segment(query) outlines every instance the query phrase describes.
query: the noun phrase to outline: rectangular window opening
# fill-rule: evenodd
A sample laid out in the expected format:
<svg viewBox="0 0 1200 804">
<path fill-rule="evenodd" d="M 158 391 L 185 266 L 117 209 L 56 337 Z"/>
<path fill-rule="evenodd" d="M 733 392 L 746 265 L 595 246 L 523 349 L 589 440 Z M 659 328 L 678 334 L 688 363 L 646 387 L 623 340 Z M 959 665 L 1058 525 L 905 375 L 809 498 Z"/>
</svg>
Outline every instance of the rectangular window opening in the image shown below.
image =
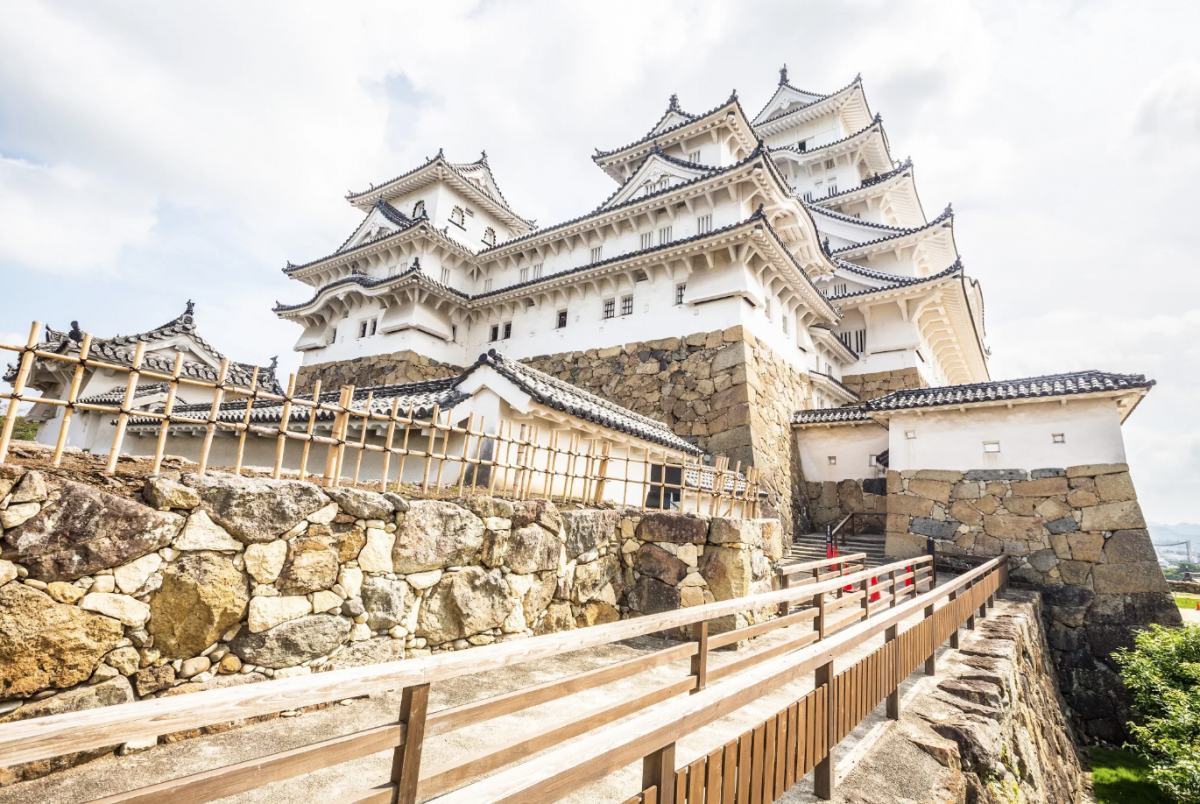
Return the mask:
<svg viewBox="0 0 1200 804">
<path fill-rule="evenodd" d="M 611 319 L 615 317 L 615 299 L 608 299 L 603 302 L 603 319 Z"/>
<path fill-rule="evenodd" d="M 1061 444 L 1065 443 L 1065 434 L 1061 433 L 1052 434 L 1052 443 Z"/>
<path fill-rule="evenodd" d="M 632 295 L 628 295 L 621 298 L 621 315 L 624 316 L 632 314 L 634 300 Z"/>
<path fill-rule="evenodd" d="M 672 232 L 672 226 L 668 226 L 658 229 L 658 245 L 664 245 L 673 241 Z"/>
<path fill-rule="evenodd" d="M 557 312 L 557 319 L 556 328 L 561 329 L 566 327 L 568 319 L 568 311 L 564 309 Z"/>
<path fill-rule="evenodd" d="M 697 218 L 697 234 L 703 234 L 710 233 L 712 230 L 712 216 L 711 213 L 709 214 L 702 215 Z"/>
<path fill-rule="evenodd" d="M 984 453 L 1000 453 L 1000 442 L 996 441 L 985 441 L 983 444 L 983 449 Z"/>
<path fill-rule="evenodd" d="M 653 244 L 653 233 L 642 233 L 640 236 L 640 250 L 646 250 L 652 248 Z"/>
<path fill-rule="evenodd" d="M 543 269 L 543 263 L 539 263 L 533 266 L 533 278 L 538 279 L 542 277 Z"/>
<path fill-rule="evenodd" d="M 490 336 L 489 340 L 493 342 L 499 340 L 499 325 L 492 325 L 490 329 Z"/>
<path fill-rule="evenodd" d="M 525 268 L 521 268 L 519 272 L 519 281 L 523 283 L 529 280 L 529 268 Z"/>
<path fill-rule="evenodd" d="M 441 283 L 448 286 L 450 284 L 451 274 L 450 269 L 446 267 L 441 268 Z"/>
<path fill-rule="evenodd" d="M 590 262 L 593 264 L 600 262 L 602 258 L 602 247 L 599 246 L 590 248 Z"/>
<path fill-rule="evenodd" d="M 684 283 L 676 285 L 675 302 L 676 305 L 683 305 L 687 285 Z"/>
<path fill-rule="evenodd" d="M 507 340 L 511 338 L 512 332 L 512 322 L 506 322 L 503 326 L 503 339 Z"/>
</svg>

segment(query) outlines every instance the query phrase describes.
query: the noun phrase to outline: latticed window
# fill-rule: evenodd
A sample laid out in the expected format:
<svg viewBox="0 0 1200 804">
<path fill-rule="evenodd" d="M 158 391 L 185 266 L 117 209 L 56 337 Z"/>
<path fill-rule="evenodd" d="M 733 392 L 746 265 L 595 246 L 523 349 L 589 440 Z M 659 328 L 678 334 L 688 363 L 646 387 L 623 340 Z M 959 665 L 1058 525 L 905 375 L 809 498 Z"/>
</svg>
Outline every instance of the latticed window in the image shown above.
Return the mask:
<svg viewBox="0 0 1200 804">
<path fill-rule="evenodd" d="M 512 334 L 512 322 L 506 322 L 503 326 L 503 339 L 510 339 Z"/>
<path fill-rule="evenodd" d="M 493 288 L 493 279 L 489 278 L 484 280 L 484 292 L 490 292 Z"/>
<path fill-rule="evenodd" d="M 590 262 L 594 264 L 602 260 L 602 247 L 598 246 L 590 248 Z"/>
<path fill-rule="evenodd" d="M 697 220 L 697 234 L 703 234 L 710 233 L 712 230 L 712 214 L 706 214 L 698 217 Z"/>
<path fill-rule="evenodd" d="M 615 317 L 615 299 L 608 299 L 603 302 L 603 312 L 602 317 L 605 319 L 610 319 Z"/>
<path fill-rule="evenodd" d="M 699 150 L 695 150 L 688 153 L 688 161 L 695 163 L 699 163 L 701 157 L 701 153 Z"/>
<path fill-rule="evenodd" d="M 659 245 L 670 243 L 673 239 L 672 232 L 672 226 L 668 226 L 658 229 L 658 241 Z"/>
<path fill-rule="evenodd" d="M 682 305 L 683 303 L 686 290 L 686 283 L 680 283 L 682 284 L 677 284 L 675 292 L 675 305 Z"/>
<path fill-rule="evenodd" d="M 632 295 L 628 295 L 621 298 L 621 315 L 623 316 L 632 314 L 633 310 L 633 302 L 634 300 Z"/>
<path fill-rule="evenodd" d="M 482 240 L 485 245 L 494 246 L 496 242 L 496 235 L 495 230 L 491 227 L 486 227 L 482 239 Z"/>
<path fill-rule="evenodd" d="M 451 270 L 447 267 L 443 267 L 441 270 L 441 283 L 445 285 L 449 285 L 451 278 Z"/>
<path fill-rule="evenodd" d="M 528 281 L 529 275 L 529 268 L 521 268 L 519 272 L 519 281 L 523 283 L 524 282 Z"/>
<path fill-rule="evenodd" d="M 566 309 L 558 311 L 557 316 L 556 328 L 561 329 L 567 327 L 568 316 L 568 312 Z"/>
<path fill-rule="evenodd" d="M 492 325 L 490 329 L 490 341 L 497 341 L 499 338 L 499 325 Z"/>
<path fill-rule="evenodd" d="M 645 250 L 650 249 L 653 245 L 653 232 L 649 233 L 642 233 L 640 236 L 640 250 Z"/>
<path fill-rule="evenodd" d="M 538 279 L 542 277 L 543 267 L 543 263 L 538 263 L 533 266 L 533 278 Z"/>
<path fill-rule="evenodd" d="M 450 218 L 451 223 L 463 228 L 465 219 L 463 210 L 461 207 L 455 206 L 452 210 Z"/>
</svg>

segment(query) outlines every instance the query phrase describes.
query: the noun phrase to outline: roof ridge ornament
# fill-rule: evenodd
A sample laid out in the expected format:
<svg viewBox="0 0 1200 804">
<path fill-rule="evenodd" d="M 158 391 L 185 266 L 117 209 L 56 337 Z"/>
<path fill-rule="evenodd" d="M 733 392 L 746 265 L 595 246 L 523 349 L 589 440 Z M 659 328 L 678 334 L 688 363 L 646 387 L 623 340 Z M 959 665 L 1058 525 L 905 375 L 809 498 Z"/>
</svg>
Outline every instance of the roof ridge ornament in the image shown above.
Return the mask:
<svg viewBox="0 0 1200 804">
<path fill-rule="evenodd" d="M 788 69 L 785 62 L 779 71 L 779 85 L 783 86 L 788 84 Z"/>
<path fill-rule="evenodd" d="M 71 328 L 67 335 L 70 340 L 77 342 L 81 342 L 83 338 L 83 334 L 79 326 L 78 321 L 71 321 Z M 47 327 L 47 331 L 49 334 L 50 329 L 48 324 Z"/>
<path fill-rule="evenodd" d="M 670 94 L 668 110 L 681 111 L 678 100 L 678 95 L 675 93 Z"/>
</svg>

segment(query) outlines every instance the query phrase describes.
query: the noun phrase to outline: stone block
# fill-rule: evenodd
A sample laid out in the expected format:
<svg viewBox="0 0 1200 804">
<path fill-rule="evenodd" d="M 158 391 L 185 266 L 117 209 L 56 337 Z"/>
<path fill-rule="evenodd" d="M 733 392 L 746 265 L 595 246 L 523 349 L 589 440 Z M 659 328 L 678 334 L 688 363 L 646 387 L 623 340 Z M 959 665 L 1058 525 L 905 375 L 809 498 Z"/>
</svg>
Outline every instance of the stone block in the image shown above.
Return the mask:
<svg viewBox="0 0 1200 804">
<path fill-rule="evenodd" d="M 755 520 L 714 517 L 711 521 L 711 526 L 708 536 L 708 542 L 717 544 L 742 543 L 753 546 L 760 546 L 762 542 L 762 529 L 761 520 Z"/>
<path fill-rule="evenodd" d="M 1062 579 L 1064 583 L 1079 586 L 1085 585 L 1093 565 L 1089 562 L 1070 560 L 1060 560 L 1058 566 Z"/>
<path fill-rule="evenodd" d="M 681 607 L 681 594 L 678 588 L 644 575 L 637 582 L 627 597 L 628 604 L 632 610 L 645 614 L 654 614 L 674 610 Z"/>
<path fill-rule="evenodd" d="M 1067 467 L 1066 474 L 1067 478 L 1086 477 L 1093 477 L 1101 475 L 1123 472 L 1128 472 L 1129 468 L 1126 463 L 1119 463 L 1115 464 L 1104 464 L 1082 465 Z"/>
<path fill-rule="evenodd" d="M 1056 497 L 1050 497 L 1035 506 L 1034 511 L 1037 515 L 1048 521 L 1055 520 L 1072 515 L 1073 509 Z"/>
<path fill-rule="evenodd" d="M 885 552 L 887 557 L 893 559 L 901 559 L 917 557 L 927 554 L 926 537 L 906 532 L 902 533 L 889 531 L 886 537 Z"/>
<path fill-rule="evenodd" d="M 634 567 L 641 573 L 672 585 L 678 585 L 688 573 L 688 567 L 686 563 L 651 543 L 644 543 L 635 554 Z"/>
<path fill-rule="evenodd" d="M 1069 489 L 1066 477 L 1058 476 L 1026 481 L 1016 481 L 1011 483 L 1011 495 L 1018 497 L 1048 497 L 1054 495 L 1066 495 Z"/>
<path fill-rule="evenodd" d="M 969 502 L 965 500 L 958 500 L 950 505 L 948 512 L 951 517 L 963 523 L 970 525 L 978 525 L 982 523 L 983 519 L 982 514 Z"/>
<path fill-rule="evenodd" d="M 215 523 L 227 530 L 234 538 L 246 544 L 269 541 L 287 532 L 309 515 L 329 504 L 329 498 L 312 483 L 298 481 L 242 477 L 213 473 L 202 476 L 191 474 L 184 476 L 183 483 L 200 493 L 202 507 Z"/>
<path fill-rule="evenodd" d="M 987 494 L 972 502 L 972 505 L 983 514 L 993 514 L 999 507 L 999 498 L 993 495 Z"/>
<path fill-rule="evenodd" d="M 1041 468 L 1031 470 L 1030 475 L 1032 480 L 1055 477 L 1066 477 L 1066 470 L 1062 468 Z"/>
<path fill-rule="evenodd" d="M 1071 556 L 1074 560 L 1095 563 L 1100 561 L 1104 544 L 1104 537 L 1097 533 L 1072 533 L 1067 536 L 1071 552 Z"/>
<path fill-rule="evenodd" d="M 249 582 L 245 574 L 238 570 L 230 557 L 214 552 L 184 553 L 167 565 L 162 574 L 162 585 L 150 604 L 149 632 L 154 638 L 154 646 L 165 658 L 180 659 L 196 655 L 215 642 L 227 631 L 245 617 L 250 598 Z"/>
<path fill-rule="evenodd" d="M 1042 573 L 1047 573 L 1058 565 L 1058 558 L 1052 549 L 1050 550 L 1041 550 L 1033 552 L 1029 557 L 1028 562 L 1033 568 Z"/>
<path fill-rule="evenodd" d="M 1000 539 L 1017 540 L 1040 540 L 1042 533 L 1042 523 L 1039 518 L 1023 516 L 985 515 L 984 520 L 984 528 L 987 535 Z"/>
<path fill-rule="evenodd" d="M 1018 516 L 1030 517 L 1035 515 L 1035 508 L 1038 502 L 1038 498 L 1008 496 L 1004 499 L 1003 504 L 1008 513 Z"/>
<path fill-rule="evenodd" d="M 964 474 L 964 479 L 968 481 L 1023 481 L 1028 479 L 1028 471 L 1020 469 L 988 469 L 986 470 L 970 470 Z"/>
<path fill-rule="evenodd" d="M 245 553 L 245 567 L 258 583 L 271 584 L 278 578 L 287 557 L 287 542 L 279 540 L 261 544 L 254 544 L 247 547 Z"/>
<path fill-rule="evenodd" d="M 1146 524 L 1139 505 L 1136 500 L 1118 502 L 1103 503 L 1083 509 L 1083 516 L 1081 526 L 1084 531 L 1113 531 L 1127 529 L 1144 529 Z"/>
<path fill-rule="evenodd" d="M 919 476 L 909 481 L 908 488 L 909 493 L 919 497 L 945 504 L 949 502 L 951 483 L 946 481 L 923 478 Z"/>
<path fill-rule="evenodd" d="M 83 597 L 79 604 L 80 608 L 98 613 L 118 620 L 124 625 L 134 628 L 140 628 L 146 623 L 150 616 L 150 609 L 149 605 L 130 596 L 110 593 L 89 593 Z"/>
<path fill-rule="evenodd" d="M 1127 594 L 1151 592 L 1168 592 L 1168 587 L 1162 572 L 1156 561 L 1146 561 L 1120 564 L 1098 564 L 1093 567 L 1093 580 L 1096 594 Z"/>
<path fill-rule="evenodd" d="M 951 499 L 958 500 L 976 500 L 980 498 L 983 492 L 978 482 L 970 482 L 964 481 L 954 485 L 951 490 Z"/>
<path fill-rule="evenodd" d="M 1119 472 L 1101 475 L 1095 477 L 1096 491 L 1101 502 L 1114 502 L 1134 500 L 1137 496 L 1129 472 Z"/>
<path fill-rule="evenodd" d="M 578 556 L 598 547 L 614 537 L 620 517 L 619 512 L 612 511 L 572 510 L 574 511 L 561 511 L 566 537 L 567 560 L 572 560 Z"/>
<path fill-rule="evenodd" d="M 909 530 L 913 533 L 941 540 L 952 539 L 957 532 L 960 523 L 954 520 L 940 521 L 919 517 L 912 520 Z"/>
<path fill-rule="evenodd" d="M 902 494 L 889 494 L 887 508 L 889 515 L 898 514 L 919 517 L 928 517 L 932 510 L 933 504 L 932 499 Z"/>
<path fill-rule="evenodd" d="M 1148 531 L 1143 529 L 1117 530 L 1105 543 L 1103 553 L 1107 563 L 1112 564 L 1143 562 L 1157 562 L 1157 556 Z"/>
<path fill-rule="evenodd" d="M 934 470 L 927 469 L 923 470 L 918 470 L 915 476 L 916 479 L 921 479 L 934 480 L 954 484 L 958 483 L 963 480 L 963 472 L 946 470 Z"/>
<path fill-rule="evenodd" d="M 280 597 L 258 596 L 252 598 L 249 606 L 248 629 L 250 633 L 264 632 L 284 622 L 302 617 L 310 613 L 312 609 L 312 603 L 304 596 L 290 596 Z"/>
<path fill-rule="evenodd" d="M 887 491 L 888 495 L 897 494 L 904 491 L 904 480 L 902 476 L 899 472 L 890 469 L 887 474 Z"/>
<path fill-rule="evenodd" d="M 349 618 L 327 614 L 312 614 L 284 622 L 263 632 L 243 631 L 230 643 L 230 650 L 244 662 L 274 669 L 292 667 L 327 654 L 349 639 L 352 623 Z"/>
<path fill-rule="evenodd" d="M 681 513 L 651 512 L 646 514 L 638 524 L 636 530 L 637 538 L 644 542 L 665 542 L 677 544 L 691 543 L 702 544 L 707 540 L 709 527 L 707 521 L 696 516 Z"/>
<path fill-rule="evenodd" d="M 433 500 L 421 500 L 410 503 L 410 509 L 396 530 L 391 555 L 393 571 L 406 574 L 469 564 L 482 546 L 485 529 L 482 520 L 471 512 L 452 503 Z M 367 531 L 368 543 L 363 552 L 371 548 L 371 532 Z M 514 528 L 530 523 L 522 521 L 519 526 L 514 512 Z M 554 518 L 561 528 L 561 521 L 555 509 Z"/>
<path fill-rule="evenodd" d="M 1068 515 L 1045 523 L 1046 529 L 1052 534 L 1065 534 L 1075 532 L 1079 530 L 1079 525 L 1076 521 L 1073 516 Z"/>
<path fill-rule="evenodd" d="M 322 539 L 303 537 L 298 537 L 288 542 L 288 554 L 277 581 L 278 588 L 284 595 L 301 595 L 329 588 L 336 582 L 339 565 L 337 554 L 328 542 Z"/>
<path fill-rule="evenodd" d="M 478 567 L 467 567 L 459 571 L 445 574 L 435 587 L 429 591 L 419 611 L 417 635 L 436 645 L 500 627 L 516 605 L 509 586 L 499 570 L 486 571 Z"/>
<path fill-rule="evenodd" d="M 750 594 L 754 576 L 751 552 L 722 546 L 708 546 L 700 560 L 700 572 L 717 600 L 726 600 Z"/>
<path fill-rule="evenodd" d="M 1074 508 L 1084 508 L 1096 505 L 1099 501 L 1098 496 L 1092 491 L 1080 488 L 1076 488 L 1071 490 L 1067 497 L 1067 503 Z"/>
</svg>

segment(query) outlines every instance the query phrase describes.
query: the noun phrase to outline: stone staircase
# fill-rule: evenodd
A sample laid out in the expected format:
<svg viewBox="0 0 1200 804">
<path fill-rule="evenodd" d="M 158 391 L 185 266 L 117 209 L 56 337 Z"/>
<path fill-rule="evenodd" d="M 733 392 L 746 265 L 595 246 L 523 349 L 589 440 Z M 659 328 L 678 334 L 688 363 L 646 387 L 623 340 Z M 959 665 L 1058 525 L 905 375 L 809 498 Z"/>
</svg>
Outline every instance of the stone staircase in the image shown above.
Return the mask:
<svg viewBox="0 0 1200 804">
<path fill-rule="evenodd" d="M 865 553 L 867 567 L 873 567 L 888 563 L 885 554 L 885 538 L 883 534 L 848 534 L 843 538 L 840 534 L 837 538 L 839 554 Z M 824 532 L 815 532 L 796 536 L 785 560 L 800 562 L 817 560 L 826 558 L 826 541 Z"/>
</svg>

